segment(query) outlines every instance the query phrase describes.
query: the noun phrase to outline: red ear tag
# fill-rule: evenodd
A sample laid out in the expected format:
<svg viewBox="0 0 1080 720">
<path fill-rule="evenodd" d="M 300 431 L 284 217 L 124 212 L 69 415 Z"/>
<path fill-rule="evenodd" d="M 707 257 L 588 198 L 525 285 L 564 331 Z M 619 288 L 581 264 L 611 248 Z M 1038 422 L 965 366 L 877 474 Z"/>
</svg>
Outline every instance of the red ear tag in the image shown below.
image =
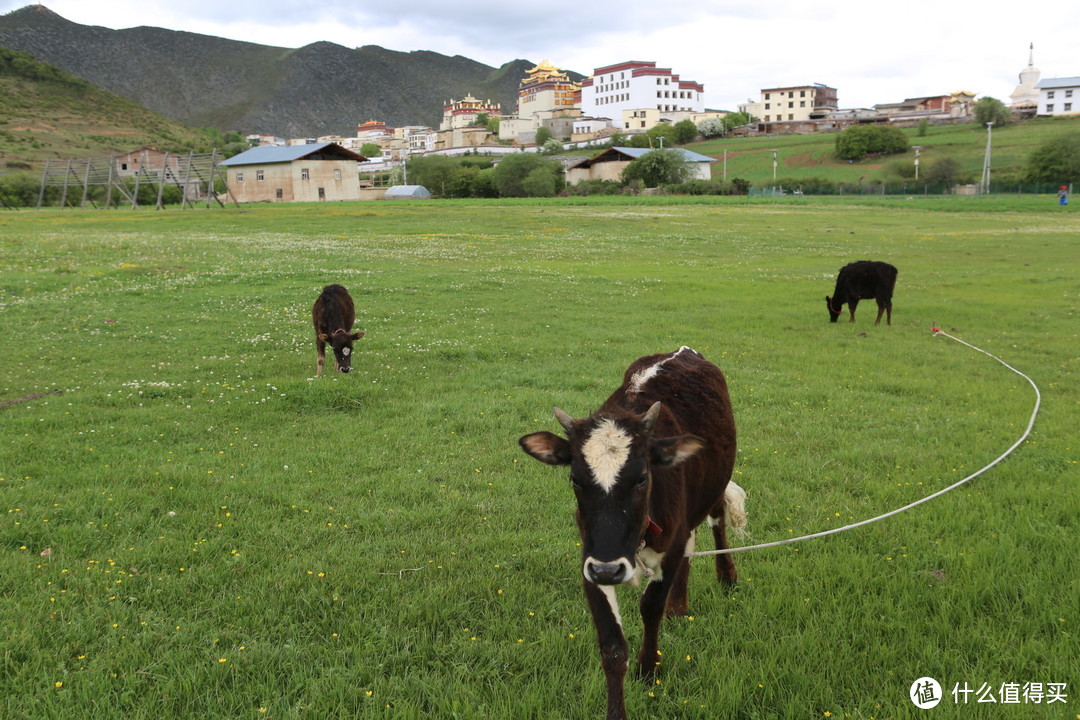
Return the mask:
<svg viewBox="0 0 1080 720">
<path fill-rule="evenodd" d="M 650 518 L 648 518 L 648 522 L 646 530 L 647 534 L 651 535 L 655 537 L 659 537 L 663 531 L 661 527 Z"/>
</svg>

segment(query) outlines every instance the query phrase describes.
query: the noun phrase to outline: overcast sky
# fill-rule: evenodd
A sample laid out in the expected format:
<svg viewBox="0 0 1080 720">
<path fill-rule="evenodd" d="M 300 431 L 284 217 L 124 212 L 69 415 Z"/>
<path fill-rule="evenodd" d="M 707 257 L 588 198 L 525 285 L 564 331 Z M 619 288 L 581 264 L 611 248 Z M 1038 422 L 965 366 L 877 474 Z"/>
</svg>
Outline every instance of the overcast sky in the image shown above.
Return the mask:
<svg viewBox="0 0 1080 720">
<path fill-rule="evenodd" d="M 72 22 L 118 29 L 147 25 L 291 48 L 325 40 L 351 48 L 371 44 L 398 51 L 427 50 L 466 57 L 496 67 L 514 59 L 549 60 L 553 65 L 590 76 L 595 68 L 628 60 L 653 61 L 686 79 L 704 83 L 706 107 L 731 110 L 748 99 L 758 100 L 761 88 L 822 83 L 837 89 L 840 108 L 853 108 L 963 90 L 1008 101 L 1027 62 L 1030 42 L 1035 44 L 1034 63 L 1044 78 L 1080 76 L 1080 2 L 1005 3 L 964 0 L 901 0 L 897 2 L 854 2 L 850 0 L 691 0 L 665 3 L 658 0 L 513 2 L 488 0 L 413 0 L 409 2 L 338 0 L 227 0 L 223 2 L 178 2 L 174 0 L 45 0 L 44 5 Z M 31 4 L 24 0 L 0 0 L 0 14 Z"/>
</svg>

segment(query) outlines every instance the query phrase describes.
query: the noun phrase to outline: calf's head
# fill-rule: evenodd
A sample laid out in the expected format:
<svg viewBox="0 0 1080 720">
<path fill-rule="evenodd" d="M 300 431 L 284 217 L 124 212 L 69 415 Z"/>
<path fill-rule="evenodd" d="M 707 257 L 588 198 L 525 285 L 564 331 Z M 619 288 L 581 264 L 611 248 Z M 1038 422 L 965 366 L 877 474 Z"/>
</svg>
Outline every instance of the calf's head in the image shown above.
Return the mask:
<svg viewBox="0 0 1080 720">
<path fill-rule="evenodd" d="M 840 315 L 840 311 L 843 303 L 838 301 L 834 302 L 834 298 L 827 296 L 826 299 L 827 307 L 829 314 L 830 322 L 837 322 Z"/>
<path fill-rule="evenodd" d="M 676 466 L 697 453 L 706 443 L 699 437 L 686 435 L 659 439 L 651 436 L 661 408 L 658 401 L 643 415 L 624 413 L 613 415 L 600 414 L 576 421 L 557 408 L 553 411 L 567 434 L 567 439 L 546 431 L 525 435 L 518 441 L 526 453 L 546 464 L 568 467 L 577 502 L 577 518 L 583 546 L 583 573 L 587 581 L 600 585 L 616 585 L 633 580 L 637 574 L 636 555 L 649 523 L 649 501 L 655 468 Z"/>
<path fill-rule="evenodd" d="M 351 358 L 353 350 L 353 342 L 364 336 L 365 332 L 349 332 L 343 329 L 339 329 L 330 334 L 323 333 L 319 335 L 319 339 L 331 346 L 335 358 L 336 368 L 339 372 L 346 373 L 351 372 Z"/>
</svg>

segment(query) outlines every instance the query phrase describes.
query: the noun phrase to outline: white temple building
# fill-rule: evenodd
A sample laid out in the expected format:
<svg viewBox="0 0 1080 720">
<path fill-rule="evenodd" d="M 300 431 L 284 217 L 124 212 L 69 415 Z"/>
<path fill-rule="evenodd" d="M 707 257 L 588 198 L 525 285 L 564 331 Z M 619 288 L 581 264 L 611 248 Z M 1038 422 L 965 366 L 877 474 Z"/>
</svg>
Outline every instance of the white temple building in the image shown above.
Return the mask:
<svg viewBox="0 0 1080 720">
<path fill-rule="evenodd" d="M 1018 110 L 1027 109 L 1034 110 L 1039 104 L 1040 92 L 1036 86 L 1040 79 L 1042 73 L 1033 65 L 1033 42 L 1029 49 L 1029 65 L 1018 74 L 1020 82 L 1010 96 L 1012 101 L 1010 107 Z"/>
</svg>

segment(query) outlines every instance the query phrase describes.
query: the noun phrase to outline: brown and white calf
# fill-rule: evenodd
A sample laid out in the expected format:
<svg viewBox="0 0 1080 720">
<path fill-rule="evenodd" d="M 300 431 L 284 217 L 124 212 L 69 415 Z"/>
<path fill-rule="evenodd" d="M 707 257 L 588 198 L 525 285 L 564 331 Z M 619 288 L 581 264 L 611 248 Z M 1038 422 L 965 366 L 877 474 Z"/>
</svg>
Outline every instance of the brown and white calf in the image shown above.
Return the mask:
<svg viewBox="0 0 1080 720">
<path fill-rule="evenodd" d="M 345 287 L 337 284 L 326 285 L 312 308 L 312 315 L 316 338 L 317 354 L 317 376 L 321 376 L 325 362 L 325 354 L 326 344 L 330 345 L 335 358 L 337 370 L 346 374 L 351 371 L 351 357 L 353 350 L 353 342 L 363 337 L 365 332 L 351 332 L 355 317 L 354 302 Z"/>
<path fill-rule="evenodd" d="M 648 582 L 640 601 L 644 635 L 637 662 L 639 676 L 651 680 L 659 668 L 658 634 L 664 615 L 684 615 L 688 609 L 689 553 L 693 552 L 696 528 L 707 519 L 718 548 L 727 548 L 725 525 L 745 526 L 745 492 L 730 480 L 736 451 L 736 433 L 725 377 L 718 367 L 687 346 L 676 352 L 642 357 L 629 366 L 621 385 L 592 416 L 575 420 L 557 408 L 553 412 L 566 432 L 566 438 L 544 431 L 526 435 L 518 441 L 526 453 L 549 465 L 568 466 L 577 502 L 577 522 L 582 542 L 582 567 L 584 589 L 596 630 L 607 688 L 607 719 L 625 719 L 624 678 L 628 664 L 628 650 L 614 586 L 646 578 Z M 717 579 L 733 585 L 737 578 L 731 555 L 716 555 Z"/>
<path fill-rule="evenodd" d="M 888 263 L 877 261 L 856 261 L 843 267 L 839 272 L 833 295 L 825 297 L 831 323 L 838 321 L 844 302 L 848 304 L 851 323 L 855 322 L 855 312 L 860 299 L 876 299 L 878 311 L 875 323 L 879 325 L 883 312 L 887 312 L 887 324 L 891 325 L 892 298 L 898 273 L 897 268 Z"/>
</svg>

